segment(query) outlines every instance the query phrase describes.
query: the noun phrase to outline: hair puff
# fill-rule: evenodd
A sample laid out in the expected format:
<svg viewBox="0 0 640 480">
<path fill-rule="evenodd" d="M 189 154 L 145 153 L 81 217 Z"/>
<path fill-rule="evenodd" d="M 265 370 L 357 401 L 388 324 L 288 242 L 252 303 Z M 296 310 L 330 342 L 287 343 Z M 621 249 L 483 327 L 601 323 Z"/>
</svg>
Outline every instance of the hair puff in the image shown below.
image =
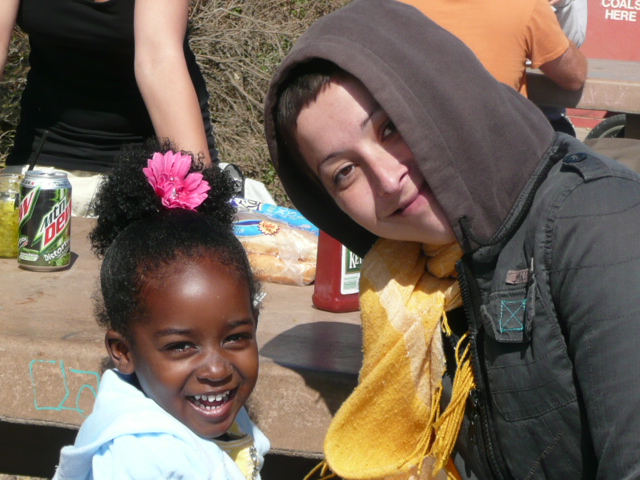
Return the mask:
<svg viewBox="0 0 640 480">
<path fill-rule="evenodd" d="M 144 174 L 143 169 L 155 152 L 165 153 L 170 150 L 175 150 L 169 142 L 161 143 L 154 139 L 150 139 L 143 145 L 133 145 L 125 147 L 119 155 L 115 166 L 105 177 L 100 186 L 92 207 L 97 219 L 97 224 L 89 236 L 94 253 L 101 258 L 120 232 L 133 223 L 168 210 L 163 204 Z M 215 165 L 205 166 L 199 158 L 194 158 L 191 172 L 200 172 L 211 187 L 207 197 L 197 209 L 197 211 L 231 228 L 236 209 L 230 204 L 234 191 L 233 180 Z"/>
</svg>

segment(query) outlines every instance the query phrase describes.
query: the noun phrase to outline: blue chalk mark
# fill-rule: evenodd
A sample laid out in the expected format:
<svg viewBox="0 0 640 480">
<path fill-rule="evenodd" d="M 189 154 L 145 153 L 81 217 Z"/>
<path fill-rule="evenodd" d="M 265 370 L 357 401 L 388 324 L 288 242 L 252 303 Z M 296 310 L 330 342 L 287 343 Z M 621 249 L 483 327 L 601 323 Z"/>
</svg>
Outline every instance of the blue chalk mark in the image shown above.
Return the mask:
<svg viewBox="0 0 640 480">
<path fill-rule="evenodd" d="M 95 399 L 97 392 L 93 385 L 86 383 L 79 388 L 75 399 L 75 407 L 69 407 L 64 405 L 71 395 L 68 381 L 67 370 L 64 365 L 64 361 L 46 360 L 31 360 L 29 368 L 32 387 L 34 395 L 34 407 L 38 410 L 54 410 L 56 411 L 69 410 L 78 412 L 82 416 L 87 416 L 84 409 L 80 408 L 80 400 L 83 392 L 87 388 L 93 395 Z M 34 366 L 39 363 L 58 364 L 60 369 L 65 392 L 64 396 L 60 402 L 56 405 L 40 405 L 38 401 L 37 386 L 34 371 Z M 97 372 L 74 369 L 69 368 L 68 372 L 72 374 L 83 375 L 91 375 L 95 377 L 97 386 L 99 386 L 100 376 Z"/>
</svg>

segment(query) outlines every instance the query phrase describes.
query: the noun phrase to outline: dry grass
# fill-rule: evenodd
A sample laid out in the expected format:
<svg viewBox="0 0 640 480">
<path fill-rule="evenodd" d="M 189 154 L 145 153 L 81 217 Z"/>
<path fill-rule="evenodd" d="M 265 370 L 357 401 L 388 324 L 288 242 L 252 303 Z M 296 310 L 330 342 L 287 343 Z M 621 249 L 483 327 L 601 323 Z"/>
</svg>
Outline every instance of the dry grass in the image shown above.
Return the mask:
<svg viewBox="0 0 640 480">
<path fill-rule="evenodd" d="M 295 41 L 314 20 L 346 3 L 349 0 L 192 0 L 191 17 L 191 45 L 203 70 L 211 97 L 210 104 L 218 145 L 223 161 L 238 164 L 247 176 L 263 181 L 279 204 L 288 205 L 288 201 L 268 161 L 268 153 L 264 139 L 262 115 L 264 97 L 272 74 Z M 18 32 L 12 44 L 12 51 L 0 87 L 2 110 L 0 117 L 0 163 L 11 143 L 12 129 L 17 121 L 18 110 L 16 102 L 24 82 L 28 47 L 24 35 Z"/>
<path fill-rule="evenodd" d="M 213 0 L 198 0 L 193 2 L 192 19 L 192 47 L 205 73 L 211 98 L 210 104 L 222 158 L 226 161 L 238 164 L 249 177 L 263 180 L 279 204 L 288 204 L 283 190 L 268 162 L 268 154 L 263 133 L 263 107 L 264 97 L 273 73 L 294 42 L 314 20 L 344 4 L 345 0 L 238 0 L 234 2 Z"/>
<path fill-rule="evenodd" d="M 12 144 L 15 126 L 17 125 L 19 118 L 19 104 L 20 96 L 26 82 L 26 74 L 28 70 L 28 42 L 26 36 L 21 32 L 16 29 L 9 50 L 4 72 L 0 74 L 0 167 L 3 166 L 6 155 Z"/>
</svg>

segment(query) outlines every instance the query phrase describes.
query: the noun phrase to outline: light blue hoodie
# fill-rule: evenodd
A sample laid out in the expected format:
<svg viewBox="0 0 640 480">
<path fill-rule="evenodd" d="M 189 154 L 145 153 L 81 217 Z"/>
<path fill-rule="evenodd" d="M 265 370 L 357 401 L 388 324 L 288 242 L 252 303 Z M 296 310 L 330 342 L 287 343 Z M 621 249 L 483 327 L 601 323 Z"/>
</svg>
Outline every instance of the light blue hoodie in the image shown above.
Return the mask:
<svg viewBox="0 0 640 480">
<path fill-rule="evenodd" d="M 108 369 L 103 375 L 92 414 L 84 422 L 79 432 L 74 445 L 63 448 L 54 480 L 123 479 L 184 479 L 247 480 L 230 457 L 212 441 L 201 438 L 167 412 L 135 386 L 127 381 L 127 376 Z M 244 408 L 239 413 L 236 420 L 242 431 L 252 434 L 260 468 L 270 446 L 268 440 L 249 418 Z"/>
</svg>

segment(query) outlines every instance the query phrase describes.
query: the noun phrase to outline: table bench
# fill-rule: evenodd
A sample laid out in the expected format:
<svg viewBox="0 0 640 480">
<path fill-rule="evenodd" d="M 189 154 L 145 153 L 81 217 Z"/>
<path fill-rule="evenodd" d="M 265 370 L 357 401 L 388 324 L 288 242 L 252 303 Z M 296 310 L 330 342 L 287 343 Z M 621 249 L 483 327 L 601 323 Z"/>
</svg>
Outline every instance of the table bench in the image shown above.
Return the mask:
<svg viewBox="0 0 640 480">
<path fill-rule="evenodd" d="M 617 112 L 626 114 L 625 137 L 640 139 L 640 62 L 615 60 L 589 59 L 588 77 L 584 86 L 580 91 L 573 92 L 562 89 L 539 70 L 531 70 L 527 72 L 528 97 L 536 104 L 540 105 Z"/>
</svg>

